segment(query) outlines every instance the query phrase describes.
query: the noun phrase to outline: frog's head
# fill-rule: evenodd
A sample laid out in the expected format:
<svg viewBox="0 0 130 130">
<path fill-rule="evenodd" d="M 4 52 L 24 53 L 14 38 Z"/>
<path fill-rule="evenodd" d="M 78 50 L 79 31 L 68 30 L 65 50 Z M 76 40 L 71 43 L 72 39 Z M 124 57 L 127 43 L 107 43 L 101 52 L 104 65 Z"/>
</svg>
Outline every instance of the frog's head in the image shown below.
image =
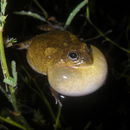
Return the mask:
<svg viewBox="0 0 130 130">
<path fill-rule="evenodd" d="M 55 56 L 59 56 L 55 58 L 53 62 L 54 66 L 55 66 L 55 65 L 60 67 L 62 66 L 72 68 L 76 68 L 85 66 L 89 65 L 88 66 L 92 64 L 93 62 L 92 51 L 90 47 L 88 47 L 85 43 L 81 43 L 79 44 L 73 44 L 68 46 L 70 47 L 66 47 L 61 51 L 63 52 L 59 51 L 56 53 L 60 53 Z"/>
<path fill-rule="evenodd" d="M 80 45 L 82 46 L 73 46 L 68 48 L 70 49 L 64 49 L 63 53 L 62 51 L 60 59 L 56 58 L 58 59 L 57 62 L 54 62 L 53 66 L 49 67 L 48 72 L 48 76 L 49 82 L 52 88 L 58 92 L 64 95 L 69 96 L 81 96 L 89 94 L 95 91 L 102 86 L 106 78 L 107 72 L 107 64 L 104 56 L 100 50 L 93 46 L 91 47 L 93 48 L 88 48 L 84 43 Z"/>
</svg>

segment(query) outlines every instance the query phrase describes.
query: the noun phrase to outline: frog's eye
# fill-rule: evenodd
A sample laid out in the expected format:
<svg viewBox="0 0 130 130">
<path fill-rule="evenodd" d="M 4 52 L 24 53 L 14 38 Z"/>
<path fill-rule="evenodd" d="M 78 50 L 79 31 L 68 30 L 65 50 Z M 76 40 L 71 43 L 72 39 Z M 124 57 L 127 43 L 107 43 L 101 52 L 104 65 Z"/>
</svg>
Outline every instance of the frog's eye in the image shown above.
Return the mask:
<svg viewBox="0 0 130 130">
<path fill-rule="evenodd" d="M 68 54 L 68 58 L 69 58 L 74 61 L 77 60 L 78 60 L 79 56 L 76 52 L 69 52 Z"/>
</svg>

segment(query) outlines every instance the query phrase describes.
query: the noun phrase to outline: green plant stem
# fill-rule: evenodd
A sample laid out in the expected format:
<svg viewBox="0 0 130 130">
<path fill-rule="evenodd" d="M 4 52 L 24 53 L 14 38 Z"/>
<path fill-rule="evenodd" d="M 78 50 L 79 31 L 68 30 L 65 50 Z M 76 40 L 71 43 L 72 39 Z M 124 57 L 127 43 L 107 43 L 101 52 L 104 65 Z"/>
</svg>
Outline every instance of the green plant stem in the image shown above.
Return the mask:
<svg viewBox="0 0 130 130">
<path fill-rule="evenodd" d="M 3 39 L 3 32 L 2 34 L 3 31 L 1 27 L 0 32 L 0 56 L 2 69 L 3 73 L 5 77 L 6 78 L 10 77 L 10 76 L 7 65 L 5 53 Z"/>
<path fill-rule="evenodd" d="M 60 119 L 61 109 L 62 106 L 59 106 L 58 113 L 56 116 L 55 114 L 51 106 L 51 105 L 45 95 L 43 91 L 41 90 L 36 81 L 34 78 L 29 79 L 32 80 L 35 85 L 37 88 L 37 90 L 36 90 L 31 87 L 32 90 L 40 96 L 40 97 L 46 105 L 50 114 L 52 118 L 52 120 L 56 123 L 54 125 L 56 129 L 60 127 L 61 127 L 61 123 L 59 117 Z M 30 74 L 26 71 L 24 67 L 21 68 L 25 71 L 25 72 L 28 78 L 29 76 L 30 78 Z"/>
<path fill-rule="evenodd" d="M 61 127 L 60 118 L 62 107 L 62 105 L 59 105 L 59 107 L 58 112 L 56 117 L 54 126 L 55 130 L 59 129 Z"/>
<path fill-rule="evenodd" d="M 69 26 L 76 15 L 88 2 L 88 0 L 84 0 L 76 6 L 69 15 L 69 16 L 66 21 L 65 26 L 65 28 Z"/>
<path fill-rule="evenodd" d="M 125 52 L 130 53 L 130 50 L 126 49 L 127 48 L 122 47 L 112 40 L 106 36 L 105 35 L 102 31 L 93 24 L 89 18 L 88 21 L 96 30 L 105 40 L 111 43 L 115 46 L 124 51 Z"/>
<path fill-rule="evenodd" d="M 23 126 L 14 121 L 9 118 L 5 118 L 0 116 L 0 120 L 12 125 L 13 126 L 14 126 L 23 130 L 25 130 L 27 129 Z"/>
<path fill-rule="evenodd" d="M 90 11 L 89 4 L 86 8 L 86 16 L 89 20 L 90 18 Z"/>
<path fill-rule="evenodd" d="M 49 102 L 43 92 L 37 84 L 34 78 L 33 81 L 39 92 L 38 92 L 34 90 L 41 98 L 45 103 L 50 113 L 50 114 L 55 122 L 56 119 L 56 117 Z"/>
<path fill-rule="evenodd" d="M 3 37 L 3 33 L 1 32 L 3 32 L 1 28 L 0 33 L 0 52 L 1 64 L 4 77 L 5 78 L 7 78 L 7 80 L 10 76 L 7 64 L 6 59 L 4 47 Z M 16 103 L 16 97 L 15 99 L 14 89 L 10 86 L 8 86 L 8 91 L 6 92 L 10 92 L 11 96 L 8 98 L 12 104 L 16 112 L 18 111 Z"/>
<path fill-rule="evenodd" d="M 19 12 L 15 12 L 15 14 L 24 15 L 32 17 L 39 20 L 43 22 L 47 22 L 47 20 L 43 17 L 36 13 L 34 13 L 30 11 L 25 11 L 23 10 Z"/>
<path fill-rule="evenodd" d="M 43 13 L 46 19 L 48 18 L 48 14 L 45 9 L 41 6 L 37 0 L 33 0 L 35 3 Z"/>
<path fill-rule="evenodd" d="M 3 34 L 2 32 L 4 31 L 0 30 L 0 54 L 1 58 L 0 56 L 1 62 L 1 64 L 3 72 L 4 78 L 9 78 L 10 76 L 8 69 L 7 62 L 6 63 L 6 58 L 4 49 Z M 10 95 L 8 93 L 8 98 L 12 105 L 15 111 L 16 112 L 20 113 L 17 106 L 16 98 L 15 94 L 15 90 L 12 86 L 8 86 L 9 91 Z M 30 129 L 28 130 L 31 130 L 30 126 L 28 124 L 22 115 L 19 115 L 19 119 L 20 118 L 22 123 L 28 128 Z"/>
</svg>

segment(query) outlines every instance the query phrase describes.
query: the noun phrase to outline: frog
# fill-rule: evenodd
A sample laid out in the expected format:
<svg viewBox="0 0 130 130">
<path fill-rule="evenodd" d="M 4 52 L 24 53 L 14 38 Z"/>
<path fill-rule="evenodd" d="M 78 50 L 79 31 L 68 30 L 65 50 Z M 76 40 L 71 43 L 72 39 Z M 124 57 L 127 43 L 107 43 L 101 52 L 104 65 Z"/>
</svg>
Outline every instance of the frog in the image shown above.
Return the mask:
<svg viewBox="0 0 130 130">
<path fill-rule="evenodd" d="M 31 68 L 35 71 L 43 75 L 46 75 L 51 88 L 56 92 L 62 95 L 68 96 L 71 97 L 76 97 L 88 95 L 94 92 L 100 88 L 105 82 L 107 78 L 108 72 L 108 68 L 107 61 L 104 55 L 100 49 L 99 49 L 94 45 L 89 45 L 82 41 L 75 35 L 68 31 L 62 30 L 54 30 L 46 33 L 40 34 L 39 34 L 24 42 L 23 42 L 26 47 L 27 51 L 26 58 L 27 56 L 27 61 Z"/>
</svg>

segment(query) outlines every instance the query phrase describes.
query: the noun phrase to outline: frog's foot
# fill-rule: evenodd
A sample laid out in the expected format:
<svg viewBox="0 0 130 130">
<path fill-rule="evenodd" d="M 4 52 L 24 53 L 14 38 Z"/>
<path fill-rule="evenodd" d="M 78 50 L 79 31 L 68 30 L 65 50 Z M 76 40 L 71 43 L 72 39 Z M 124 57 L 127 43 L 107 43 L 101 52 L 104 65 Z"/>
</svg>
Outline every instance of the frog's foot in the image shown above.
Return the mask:
<svg viewBox="0 0 130 130">
<path fill-rule="evenodd" d="M 57 92 L 52 88 L 50 88 L 52 96 L 53 96 L 55 100 L 55 104 L 59 104 L 60 107 L 62 107 L 62 104 L 60 100 Z"/>
<path fill-rule="evenodd" d="M 31 40 L 27 40 L 27 41 L 16 43 L 13 45 L 14 48 L 20 50 L 28 49 L 31 43 Z"/>
</svg>

